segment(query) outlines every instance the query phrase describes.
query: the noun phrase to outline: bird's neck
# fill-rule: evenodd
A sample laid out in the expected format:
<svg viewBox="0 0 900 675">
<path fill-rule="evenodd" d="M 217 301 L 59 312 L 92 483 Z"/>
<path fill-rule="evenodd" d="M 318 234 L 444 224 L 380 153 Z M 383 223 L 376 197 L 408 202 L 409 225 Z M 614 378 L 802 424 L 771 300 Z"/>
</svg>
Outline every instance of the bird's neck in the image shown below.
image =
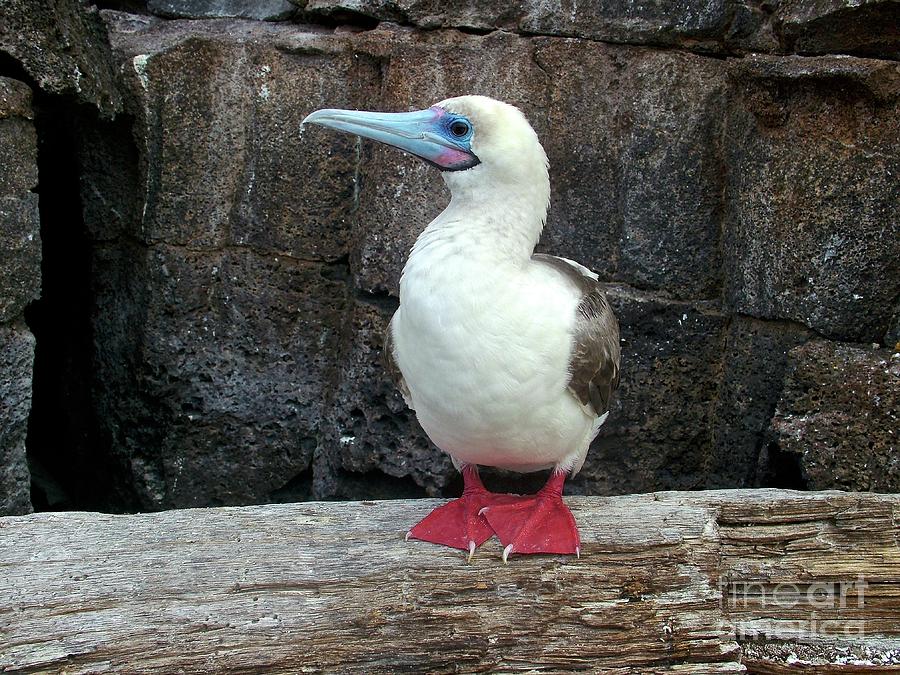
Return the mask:
<svg viewBox="0 0 900 675">
<path fill-rule="evenodd" d="M 489 193 L 483 189 L 455 190 L 447 207 L 421 234 L 412 250 L 411 259 L 417 255 L 430 255 L 430 250 L 444 258 L 454 255 L 483 261 L 488 264 L 523 264 L 529 260 L 538 241 L 545 222 L 548 205 L 549 189 L 543 190 L 523 189 L 518 186 L 504 186 Z"/>
</svg>

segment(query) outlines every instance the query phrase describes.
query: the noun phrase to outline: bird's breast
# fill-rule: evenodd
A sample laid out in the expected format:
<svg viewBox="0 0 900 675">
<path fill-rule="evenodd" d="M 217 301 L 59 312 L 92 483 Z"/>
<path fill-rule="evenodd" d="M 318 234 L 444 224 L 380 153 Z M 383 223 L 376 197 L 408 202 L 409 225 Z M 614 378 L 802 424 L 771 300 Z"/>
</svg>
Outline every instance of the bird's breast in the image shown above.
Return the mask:
<svg viewBox="0 0 900 675">
<path fill-rule="evenodd" d="M 494 465 L 515 465 L 521 459 L 570 443 L 565 427 L 575 421 L 581 424 L 583 415 L 567 390 L 572 325 L 577 298 L 569 297 L 559 285 L 539 283 L 520 267 L 470 258 L 452 260 L 432 255 L 432 260 L 409 259 L 401 286 L 401 303 L 393 322 L 395 355 L 422 426 L 437 445 L 459 459 Z M 554 459 L 540 458 L 540 463 L 553 463 Z"/>
</svg>

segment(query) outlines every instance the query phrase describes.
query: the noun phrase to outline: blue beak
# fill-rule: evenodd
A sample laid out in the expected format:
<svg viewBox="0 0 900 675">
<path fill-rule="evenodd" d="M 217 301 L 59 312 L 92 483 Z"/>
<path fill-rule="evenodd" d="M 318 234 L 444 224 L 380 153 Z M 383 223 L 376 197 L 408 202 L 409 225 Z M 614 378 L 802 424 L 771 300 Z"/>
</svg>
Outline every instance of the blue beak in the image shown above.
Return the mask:
<svg viewBox="0 0 900 675">
<path fill-rule="evenodd" d="M 317 110 L 303 120 L 301 127 L 308 123 L 316 124 L 368 138 L 406 151 L 444 170 L 453 171 L 468 169 L 481 162 L 471 149 L 471 124 L 466 119 L 435 106 L 425 110 L 405 113 L 385 113 L 330 109 Z M 468 130 L 466 134 L 458 134 L 467 126 Z"/>
</svg>

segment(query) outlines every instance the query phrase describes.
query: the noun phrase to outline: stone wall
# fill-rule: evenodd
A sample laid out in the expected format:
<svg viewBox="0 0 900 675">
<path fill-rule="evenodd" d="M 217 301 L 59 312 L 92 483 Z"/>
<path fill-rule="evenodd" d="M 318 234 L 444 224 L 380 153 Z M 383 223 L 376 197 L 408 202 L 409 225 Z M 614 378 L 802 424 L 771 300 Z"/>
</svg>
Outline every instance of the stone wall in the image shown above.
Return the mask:
<svg viewBox="0 0 900 675">
<path fill-rule="evenodd" d="M 33 92 L 24 82 L 0 76 L 0 185 L 0 402 L 0 514 L 18 514 L 30 512 L 29 473 L 26 461 L 26 437 L 28 416 L 31 408 L 31 387 L 34 352 L 34 337 L 25 324 L 24 313 L 26 305 L 38 296 L 40 289 L 40 267 L 41 255 L 37 195 L 33 192 L 37 185 L 37 149 L 31 102 Z"/>
<path fill-rule="evenodd" d="M 313 128 L 300 133 L 299 120 L 318 107 L 411 110 L 459 93 L 485 93 L 519 105 L 533 122 L 551 161 L 553 201 L 541 249 L 580 260 L 602 275 L 623 329 L 623 376 L 615 408 L 570 491 L 595 494 L 750 485 L 895 490 L 900 301 L 900 239 L 897 226 L 900 84 L 897 4 L 686 2 L 669 11 L 626 3 L 320 1 L 252 3 L 183 1 L 119 4 L 125 11 L 70 8 L 78 48 L 60 51 L 86 73 L 72 85 L 52 59 L 35 65 L 11 32 L 0 37 L 11 68 L 43 94 L 48 111 L 73 111 L 70 127 L 88 274 L 82 276 L 85 327 L 71 356 L 87 384 L 76 416 L 67 405 L 61 443 L 37 434 L 29 455 L 41 458 L 42 490 L 62 492 L 61 503 L 112 509 L 152 509 L 320 498 L 360 498 L 452 494 L 459 482 L 449 461 L 425 437 L 380 367 L 383 328 L 395 308 L 400 269 L 411 242 L 448 199 L 438 172 L 391 149 Z M 492 484 L 529 490 L 543 478 L 492 475 Z M 822 373 L 862 384 L 841 399 Z M 34 404 L 32 426 L 53 423 L 54 408 Z M 52 324 L 54 299 L 44 297 L 33 312 Z"/>
</svg>

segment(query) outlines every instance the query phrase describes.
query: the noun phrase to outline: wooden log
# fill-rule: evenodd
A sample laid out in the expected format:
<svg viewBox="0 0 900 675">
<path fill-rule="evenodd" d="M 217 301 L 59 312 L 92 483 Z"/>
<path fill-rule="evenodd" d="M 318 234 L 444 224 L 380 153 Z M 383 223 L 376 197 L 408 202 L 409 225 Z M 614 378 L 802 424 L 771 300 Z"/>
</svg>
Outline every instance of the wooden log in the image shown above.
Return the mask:
<svg viewBox="0 0 900 675">
<path fill-rule="evenodd" d="M 14 672 L 541 672 L 575 671 L 720 673 L 741 672 L 781 673 L 804 663 L 814 672 L 879 672 L 900 669 L 900 495 L 734 490 L 568 499 L 582 532 L 582 556 L 514 556 L 504 566 L 496 539 L 481 548 L 469 565 L 464 553 L 402 538 L 407 528 L 439 502 L 435 500 L 299 504 L 189 510 L 127 516 L 89 513 L 47 513 L 0 519 L 0 670 Z"/>
</svg>

